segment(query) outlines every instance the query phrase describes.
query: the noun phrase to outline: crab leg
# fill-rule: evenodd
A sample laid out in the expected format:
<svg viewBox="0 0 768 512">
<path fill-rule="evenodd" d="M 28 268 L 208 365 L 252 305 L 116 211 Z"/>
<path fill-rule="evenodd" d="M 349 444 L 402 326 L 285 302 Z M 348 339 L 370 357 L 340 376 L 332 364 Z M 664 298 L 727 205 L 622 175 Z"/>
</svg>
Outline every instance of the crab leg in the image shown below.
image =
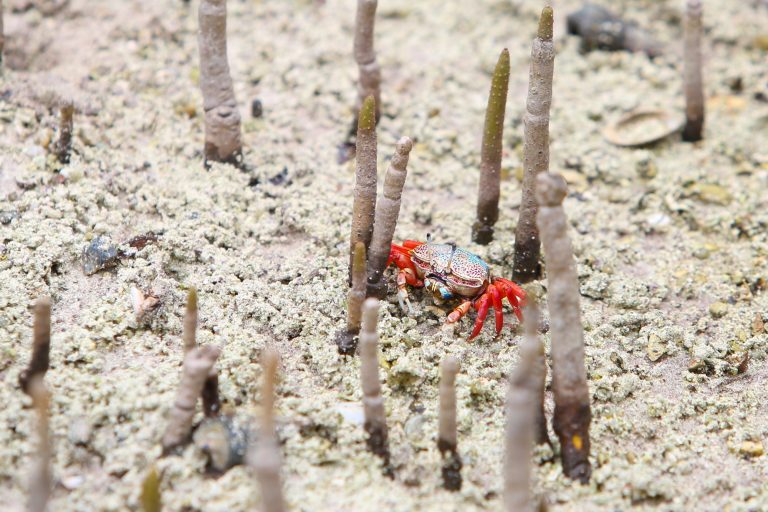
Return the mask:
<svg viewBox="0 0 768 512">
<path fill-rule="evenodd" d="M 464 316 L 468 313 L 472 305 L 471 301 L 467 300 L 458 305 L 448 316 L 446 322 L 447 324 L 451 324 L 457 322 Z"/>
<path fill-rule="evenodd" d="M 522 321 L 521 307 L 525 305 L 526 301 L 526 295 L 525 291 L 513 282 L 503 278 L 495 278 L 493 283 L 508 299 L 512 307 L 514 313 L 518 319 L 518 321 Z"/>
<path fill-rule="evenodd" d="M 489 294 L 484 294 L 475 302 L 474 306 L 478 313 L 473 330 L 468 339 L 471 340 L 477 336 L 483 327 L 485 319 L 487 316 L 489 307 L 491 306 L 491 300 Z"/>
<path fill-rule="evenodd" d="M 498 335 L 501 331 L 503 326 L 503 321 L 502 298 L 501 294 L 498 289 L 495 285 L 492 284 L 488 286 L 487 292 L 490 296 L 492 300 L 492 304 L 494 309 L 496 334 Z"/>
</svg>

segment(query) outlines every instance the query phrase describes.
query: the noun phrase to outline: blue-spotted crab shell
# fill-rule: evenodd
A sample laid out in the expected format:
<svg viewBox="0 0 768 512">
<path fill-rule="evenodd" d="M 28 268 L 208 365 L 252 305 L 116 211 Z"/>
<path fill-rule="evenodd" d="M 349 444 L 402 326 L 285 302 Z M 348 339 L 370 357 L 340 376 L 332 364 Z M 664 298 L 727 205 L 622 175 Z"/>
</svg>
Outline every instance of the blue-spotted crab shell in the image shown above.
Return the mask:
<svg viewBox="0 0 768 512">
<path fill-rule="evenodd" d="M 426 243 L 413 248 L 414 263 L 421 278 L 431 272 L 445 277 L 445 279 L 458 294 L 465 296 L 470 296 L 476 294 L 490 277 L 490 270 L 487 264 L 476 255 L 463 249 L 457 248 L 451 244 L 440 244 Z"/>
</svg>

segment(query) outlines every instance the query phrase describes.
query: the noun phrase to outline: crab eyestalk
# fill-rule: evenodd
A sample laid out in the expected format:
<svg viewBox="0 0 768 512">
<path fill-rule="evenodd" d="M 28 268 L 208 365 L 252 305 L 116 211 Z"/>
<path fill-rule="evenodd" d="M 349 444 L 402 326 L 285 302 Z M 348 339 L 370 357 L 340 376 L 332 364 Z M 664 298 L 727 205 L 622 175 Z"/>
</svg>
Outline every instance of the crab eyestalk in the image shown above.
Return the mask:
<svg viewBox="0 0 768 512">
<path fill-rule="evenodd" d="M 538 311 L 534 305 L 530 303 L 525 312 L 525 335 L 519 349 L 519 360 L 509 379 L 506 403 L 504 472 L 504 509 L 509 512 L 533 512 L 537 510 L 530 491 L 532 474 L 531 461 L 533 447 L 536 434 L 538 416 L 541 412 L 541 396 L 544 390 L 539 368 L 540 360 L 543 355 L 543 347 L 538 338 Z"/>
<path fill-rule="evenodd" d="M 352 281 L 352 267 L 354 256 L 354 249 L 357 242 L 362 242 L 367 253 L 371 242 L 375 215 L 377 186 L 377 145 L 375 115 L 375 99 L 370 95 L 364 102 L 359 115 L 357 137 L 356 170 L 350 242 L 349 269 L 349 285 Z"/>
<path fill-rule="evenodd" d="M 185 354 L 181 381 L 178 388 L 173 407 L 170 412 L 167 426 L 162 439 L 163 453 L 167 454 L 176 448 L 188 442 L 197 403 L 206 382 L 220 353 L 220 348 L 213 346 L 205 346 L 191 350 Z"/>
<path fill-rule="evenodd" d="M 375 218 L 368 262 L 367 295 L 381 299 L 385 299 L 387 288 L 386 283 L 383 279 L 383 275 L 390 253 L 392 241 L 400 209 L 402 191 L 406 179 L 409 154 L 413 146 L 412 140 L 407 137 L 403 137 L 397 142 L 395 153 L 386 172 L 382 197 L 378 200 L 375 212 Z"/>
<path fill-rule="evenodd" d="M 204 163 L 207 168 L 211 162 L 223 162 L 239 167 L 243 166 L 240 120 L 227 58 L 226 21 L 226 0 L 201 0 L 198 13 L 199 26 L 198 37 L 198 44 L 200 63 L 200 85 L 204 99 L 205 125 Z"/>
<path fill-rule="evenodd" d="M 267 348 L 262 355 L 263 378 L 262 393 L 262 412 L 260 430 L 255 443 L 249 447 L 248 462 L 254 469 L 261 490 L 263 510 L 267 512 L 283 512 L 285 508 L 280 475 L 281 463 L 281 456 L 275 428 L 274 413 L 275 392 L 279 354 L 272 348 Z"/>
<path fill-rule="evenodd" d="M 537 207 L 535 195 L 536 178 L 540 173 L 547 172 L 549 167 L 549 119 L 552 94 L 552 83 L 555 52 L 553 42 L 553 10 L 548 6 L 542 10 L 537 36 L 533 41 L 526 112 L 524 116 L 524 147 L 522 197 L 515 238 L 514 253 L 513 278 L 516 282 L 524 284 L 540 278 L 540 241 L 536 223 Z"/>
<path fill-rule="evenodd" d="M 388 444 L 388 432 L 379 376 L 378 345 L 379 337 L 377 331 L 379 304 L 378 299 L 370 298 L 363 303 L 363 322 L 360 337 L 360 373 L 363 396 L 363 406 L 365 418 L 364 429 L 368 435 L 367 446 L 370 451 L 383 459 L 385 474 L 391 476 L 390 455 Z"/>
<path fill-rule="evenodd" d="M 31 380 L 38 376 L 43 379 L 49 367 L 50 356 L 51 330 L 51 302 L 49 297 L 42 297 L 35 303 L 33 318 L 33 338 L 32 355 L 27 368 L 22 371 L 19 376 L 19 384 L 23 391 L 29 395 L 30 393 L 29 387 Z"/>
<path fill-rule="evenodd" d="M 568 224 L 562 204 L 567 192 L 567 185 L 562 176 L 544 173 L 537 177 L 536 196 L 539 206 L 537 221 L 544 250 L 547 272 L 548 305 L 550 314 L 551 351 L 553 368 L 552 384 L 555 404 L 553 426 L 561 444 L 561 457 L 564 475 L 587 484 L 591 475 L 589 426 L 591 419 L 590 400 L 585 363 L 584 335 L 581 320 L 579 287 L 571 240 L 567 232 Z"/>
<path fill-rule="evenodd" d="M 684 88 L 686 104 L 686 120 L 682 135 L 683 140 L 687 142 L 701 141 L 705 115 L 702 73 L 701 37 L 702 31 L 702 5 L 700 0 L 687 0 L 684 27 Z"/>
<path fill-rule="evenodd" d="M 439 431 L 437 445 L 444 459 L 442 471 L 444 489 L 456 491 L 461 490 L 462 482 L 461 470 L 463 463 L 457 449 L 456 400 L 455 380 L 459 369 L 459 361 L 455 358 L 449 356 L 441 362 L 441 377 L 439 391 L 440 402 L 439 415 Z"/>
<path fill-rule="evenodd" d="M 476 220 L 472 227 L 472 240 L 477 243 L 486 245 L 492 241 L 494 231 L 493 227 L 498 219 L 500 191 L 500 179 L 502 148 L 502 138 L 510 69 L 509 51 L 505 48 L 500 55 L 493 74 L 487 107 L 482 141 L 477 216 Z"/>
</svg>

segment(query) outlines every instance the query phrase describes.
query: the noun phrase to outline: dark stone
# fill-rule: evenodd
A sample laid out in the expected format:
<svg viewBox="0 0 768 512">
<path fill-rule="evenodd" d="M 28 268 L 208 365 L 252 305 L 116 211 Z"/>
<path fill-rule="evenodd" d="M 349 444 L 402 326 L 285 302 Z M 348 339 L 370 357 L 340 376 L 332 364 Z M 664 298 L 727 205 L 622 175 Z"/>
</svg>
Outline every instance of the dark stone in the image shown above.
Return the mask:
<svg viewBox="0 0 768 512">
<path fill-rule="evenodd" d="M 251 107 L 251 114 L 253 118 L 261 118 L 263 114 L 263 107 L 262 103 L 260 99 L 257 98 L 252 100 Z"/>
<path fill-rule="evenodd" d="M 86 275 L 91 275 L 101 270 L 115 265 L 118 260 L 118 247 L 106 236 L 98 236 L 90 243 L 83 253 L 82 260 L 83 270 Z"/>
</svg>

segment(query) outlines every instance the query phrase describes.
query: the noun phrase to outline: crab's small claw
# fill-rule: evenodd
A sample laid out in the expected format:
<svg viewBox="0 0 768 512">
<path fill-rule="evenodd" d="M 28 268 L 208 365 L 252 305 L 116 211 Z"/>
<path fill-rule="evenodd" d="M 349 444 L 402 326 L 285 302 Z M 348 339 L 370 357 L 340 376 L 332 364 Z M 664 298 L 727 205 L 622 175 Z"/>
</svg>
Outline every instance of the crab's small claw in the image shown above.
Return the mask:
<svg viewBox="0 0 768 512">
<path fill-rule="evenodd" d="M 409 269 L 405 269 L 398 272 L 397 279 L 397 285 L 398 291 L 397 295 L 399 304 L 402 310 L 411 316 L 415 313 L 410 302 L 407 289 L 405 284 L 410 284 L 409 280 L 409 276 L 414 277 L 409 274 Z"/>
</svg>

